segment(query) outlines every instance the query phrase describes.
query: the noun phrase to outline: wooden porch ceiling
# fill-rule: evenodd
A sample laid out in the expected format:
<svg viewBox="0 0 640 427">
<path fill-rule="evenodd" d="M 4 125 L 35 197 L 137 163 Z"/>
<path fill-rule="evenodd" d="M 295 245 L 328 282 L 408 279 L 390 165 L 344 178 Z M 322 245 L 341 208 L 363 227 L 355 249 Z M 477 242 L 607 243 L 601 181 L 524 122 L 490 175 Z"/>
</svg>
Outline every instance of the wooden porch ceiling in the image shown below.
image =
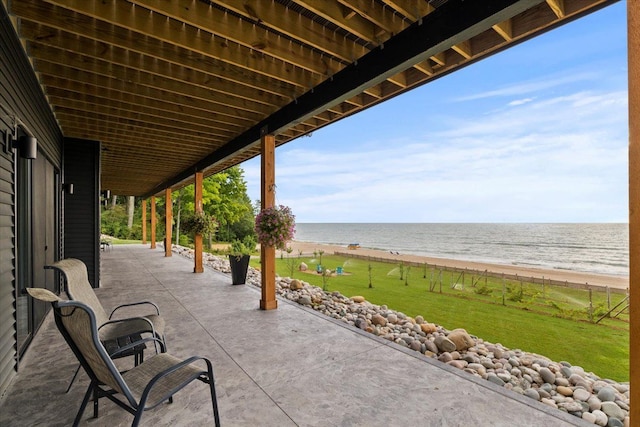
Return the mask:
<svg viewBox="0 0 640 427">
<path fill-rule="evenodd" d="M 195 170 L 210 175 L 260 154 L 259 138 L 261 129 L 275 134 L 277 146 L 423 84 L 547 30 L 618 0 L 493 0 L 489 2 L 454 0 L 4 0 L 64 136 L 102 141 L 102 187 L 120 195 L 150 196 L 168 187 L 177 188 L 192 181 Z"/>
</svg>

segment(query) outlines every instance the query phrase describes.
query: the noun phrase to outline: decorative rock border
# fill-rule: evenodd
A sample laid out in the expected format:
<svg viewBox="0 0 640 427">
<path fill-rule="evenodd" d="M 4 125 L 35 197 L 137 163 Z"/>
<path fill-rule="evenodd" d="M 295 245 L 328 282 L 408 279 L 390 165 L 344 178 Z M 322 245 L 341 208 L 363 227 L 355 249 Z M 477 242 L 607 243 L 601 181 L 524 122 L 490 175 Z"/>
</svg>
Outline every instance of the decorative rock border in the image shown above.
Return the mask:
<svg viewBox="0 0 640 427">
<path fill-rule="evenodd" d="M 385 305 L 380 306 L 369 303 L 361 296 L 347 297 L 337 292 L 325 292 L 320 288 L 296 279 L 276 277 L 276 293 L 282 297 L 313 309 L 333 318 L 406 347 L 512 391 L 571 414 L 595 425 L 613 427 L 629 427 L 629 384 L 601 378 L 567 362 L 555 362 L 544 356 L 487 342 L 469 334 L 463 329 L 447 330 L 441 326 L 426 322 L 422 316 L 410 317 L 400 312 L 391 310 Z M 204 253 L 204 263 L 215 270 L 224 273 L 231 273 L 227 258 Z M 247 284 L 261 287 L 261 276 L 258 270 L 249 267 Z M 173 251 L 193 259 L 193 250 L 173 245 Z"/>
</svg>

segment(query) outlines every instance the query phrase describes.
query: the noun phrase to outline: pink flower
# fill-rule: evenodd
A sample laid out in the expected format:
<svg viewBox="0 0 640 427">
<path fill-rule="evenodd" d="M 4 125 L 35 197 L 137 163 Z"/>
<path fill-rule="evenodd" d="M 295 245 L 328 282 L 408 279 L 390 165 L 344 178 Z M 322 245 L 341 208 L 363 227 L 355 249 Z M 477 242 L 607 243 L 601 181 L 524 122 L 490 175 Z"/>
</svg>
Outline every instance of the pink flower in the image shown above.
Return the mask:
<svg viewBox="0 0 640 427">
<path fill-rule="evenodd" d="M 289 207 L 281 205 L 264 209 L 256 216 L 255 225 L 255 230 L 260 243 L 267 246 L 273 246 L 279 249 L 285 249 L 287 242 L 293 239 L 295 232 L 295 217 Z"/>
</svg>

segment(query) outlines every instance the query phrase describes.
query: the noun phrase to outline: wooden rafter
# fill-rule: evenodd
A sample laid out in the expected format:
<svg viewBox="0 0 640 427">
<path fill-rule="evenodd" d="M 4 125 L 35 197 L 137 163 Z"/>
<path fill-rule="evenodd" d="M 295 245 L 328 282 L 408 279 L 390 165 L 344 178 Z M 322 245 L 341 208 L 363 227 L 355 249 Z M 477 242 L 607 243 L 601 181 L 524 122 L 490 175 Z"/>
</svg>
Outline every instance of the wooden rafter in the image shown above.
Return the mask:
<svg viewBox="0 0 640 427">
<path fill-rule="evenodd" d="M 565 9 L 564 0 L 546 0 L 546 1 L 549 6 L 553 11 L 558 18 L 564 18 L 565 16 Z"/>
<path fill-rule="evenodd" d="M 512 25 L 512 21 L 513 20 L 509 19 L 497 24 L 492 27 L 501 37 L 503 37 L 505 41 L 511 41 L 513 38 Z"/>
<path fill-rule="evenodd" d="M 349 63 L 368 52 L 364 46 L 346 38 L 331 37 L 332 34 L 327 34 L 327 28 L 300 13 L 292 20 L 290 15 L 294 14 L 291 9 L 281 4 L 274 2 L 235 0 L 226 1 L 212 0 L 213 3 L 225 8 L 267 27 L 276 32 L 281 33 L 298 42 L 316 49 L 331 57 L 335 57 L 345 63 Z M 207 7 L 202 4 L 197 4 L 198 8 Z M 196 7 L 189 10 L 195 12 Z"/>
</svg>

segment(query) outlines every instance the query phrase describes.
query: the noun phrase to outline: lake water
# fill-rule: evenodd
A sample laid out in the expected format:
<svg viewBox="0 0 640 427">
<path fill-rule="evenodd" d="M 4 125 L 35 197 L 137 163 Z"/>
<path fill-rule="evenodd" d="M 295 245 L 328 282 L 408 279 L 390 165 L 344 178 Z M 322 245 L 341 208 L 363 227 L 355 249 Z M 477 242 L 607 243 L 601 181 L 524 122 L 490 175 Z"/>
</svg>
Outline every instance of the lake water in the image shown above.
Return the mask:
<svg viewBox="0 0 640 427">
<path fill-rule="evenodd" d="M 547 223 L 533 224 L 450 224 L 336 223 L 297 223 L 295 240 L 309 242 L 344 245 L 359 243 L 362 247 L 427 256 L 502 264 L 507 264 L 621 276 L 629 276 L 628 224 L 551 224 Z"/>
</svg>

